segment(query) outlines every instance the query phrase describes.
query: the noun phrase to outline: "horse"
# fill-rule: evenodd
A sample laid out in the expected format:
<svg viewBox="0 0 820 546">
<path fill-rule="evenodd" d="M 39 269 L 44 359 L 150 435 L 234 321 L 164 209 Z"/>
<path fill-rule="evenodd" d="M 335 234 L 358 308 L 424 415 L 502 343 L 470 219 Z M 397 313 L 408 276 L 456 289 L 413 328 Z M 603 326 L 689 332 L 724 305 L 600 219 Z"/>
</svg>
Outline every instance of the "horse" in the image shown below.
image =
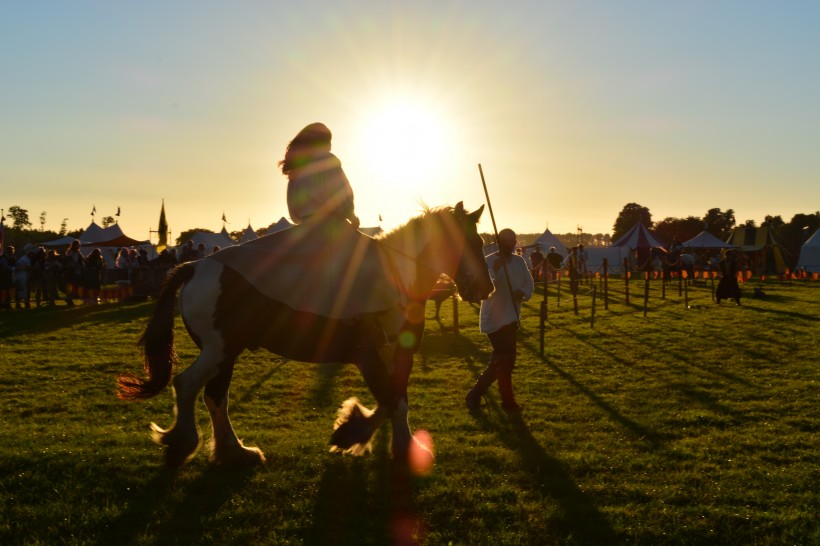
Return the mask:
<svg viewBox="0 0 820 546">
<path fill-rule="evenodd" d="M 687 275 L 687 280 L 694 281 L 695 277 L 694 267 L 695 265 L 696 259 L 694 255 L 683 252 L 684 253 L 678 253 L 677 256 L 670 254 L 664 262 L 664 268 L 665 278 L 669 277 L 668 273 L 675 272 L 681 275 L 685 271 Z"/>
<path fill-rule="evenodd" d="M 215 259 L 219 254 L 179 265 L 169 273 L 157 297 L 155 309 L 139 341 L 144 354 L 145 378 L 126 372 L 118 377 L 118 397 L 127 400 L 140 400 L 156 396 L 169 384 L 176 361 L 173 333 L 175 296 L 179 290 L 179 306 L 185 327 L 200 351 L 193 363 L 173 378 L 175 401 L 173 424 L 165 430 L 152 422 L 153 439 L 165 447 L 165 463 L 170 467 L 178 467 L 192 458 L 201 444 L 195 416 L 195 402 L 201 389 L 212 427 L 211 462 L 241 467 L 266 461 L 260 448 L 244 446 L 233 429 L 228 412 L 228 393 L 236 358 L 246 349 L 263 348 L 294 361 L 321 363 L 352 363 L 357 366 L 376 401 L 375 409 L 366 408 L 353 396 L 340 407 L 330 441 L 332 451 L 361 455 L 371 450 L 373 435 L 389 417 L 392 424 L 391 449 L 394 459 L 407 461 L 411 447 L 427 449 L 411 435 L 408 418 L 407 384 L 424 329 L 424 309 L 427 298 L 442 273 L 454 279 L 461 298 L 475 304 L 486 298 L 493 289 L 476 226 L 485 206 L 468 213 L 460 201 L 456 206 L 430 209 L 391 232 L 372 240 L 393 283 L 397 302 L 382 312 L 363 317 L 341 319 L 299 310 L 265 295 L 226 262 Z M 277 276 L 277 267 L 272 267 L 265 274 Z M 302 229 L 306 226 L 296 226 L 285 231 Z"/>
</svg>

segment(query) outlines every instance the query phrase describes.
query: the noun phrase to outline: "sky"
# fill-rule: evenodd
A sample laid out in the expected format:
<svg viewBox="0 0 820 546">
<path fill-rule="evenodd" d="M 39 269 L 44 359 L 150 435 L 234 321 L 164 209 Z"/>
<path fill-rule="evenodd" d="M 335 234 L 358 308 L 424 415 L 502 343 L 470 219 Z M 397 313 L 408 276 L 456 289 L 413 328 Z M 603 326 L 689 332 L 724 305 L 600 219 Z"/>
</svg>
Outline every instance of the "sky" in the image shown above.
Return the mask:
<svg viewBox="0 0 820 546">
<path fill-rule="evenodd" d="M 333 130 L 333 148 L 351 181 L 361 225 L 393 229 L 429 206 L 464 204 L 471 211 L 486 202 L 478 165 L 482 166 L 498 230 L 509 226 L 520 233 L 567 232 L 610 233 L 620 210 L 629 202 L 648 207 L 655 221 L 670 217 L 703 216 L 710 208 L 734 209 L 738 222 L 820 211 L 820 3 L 812 0 L 772 1 L 470 0 L 363 1 L 155 1 L 0 1 L 0 208 L 23 207 L 38 230 L 40 213 L 46 211 L 45 228 L 58 231 L 64 218 L 70 230 L 88 226 L 94 206 L 97 222 L 120 209 L 119 224 L 130 237 L 154 240 L 163 199 L 172 238 L 192 227 L 220 231 L 224 213 L 229 231 L 264 227 L 287 215 L 286 180 L 277 167 L 289 140 L 307 123 L 322 121 Z M 479 230 L 492 232 L 491 216 L 485 211 Z"/>
</svg>

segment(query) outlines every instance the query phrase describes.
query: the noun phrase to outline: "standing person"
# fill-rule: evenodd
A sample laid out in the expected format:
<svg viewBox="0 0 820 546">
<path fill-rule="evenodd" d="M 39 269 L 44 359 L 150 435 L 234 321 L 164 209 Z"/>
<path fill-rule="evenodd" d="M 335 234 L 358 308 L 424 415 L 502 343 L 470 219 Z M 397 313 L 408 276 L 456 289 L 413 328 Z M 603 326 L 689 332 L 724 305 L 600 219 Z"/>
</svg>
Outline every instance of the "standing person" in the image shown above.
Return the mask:
<svg viewBox="0 0 820 546">
<path fill-rule="evenodd" d="M 577 268 L 579 275 L 582 279 L 586 279 L 588 275 L 587 263 L 588 261 L 587 251 L 584 249 L 584 245 L 579 243 L 577 246 Z"/>
<path fill-rule="evenodd" d="M 740 305 L 741 292 L 738 284 L 737 277 L 738 268 L 739 264 L 737 255 L 735 251 L 730 249 L 726 252 L 724 257 L 718 264 L 722 275 L 715 292 L 716 301 L 719 305 L 722 299 L 734 299 L 737 305 Z"/>
<path fill-rule="evenodd" d="M 553 245 L 549 250 L 549 251 L 546 257 L 546 261 L 548 265 L 549 277 L 547 279 L 551 281 L 556 279 L 557 273 L 561 270 L 561 266 L 564 258 L 558 253 Z"/>
<path fill-rule="evenodd" d="M 511 376 L 516 361 L 517 345 L 517 335 L 521 302 L 528 300 L 533 295 L 534 283 L 526 262 L 523 257 L 513 253 L 516 245 L 516 235 L 511 229 L 503 229 L 498 235 L 498 251 L 487 256 L 486 260 L 495 289 L 486 300 L 482 301 L 480 312 L 480 331 L 487 335 L 492 346 L 489 364 L 467 395 L 466 404 L 472 412 L 480 409 L 481 399 L 491 385 L 497 380 L 504 410 L 511 413 L 519 412 L 521 408 L 514 399 Z"/>
<path fill-rule="evenodd" d="M 82 281 L 82 274 L 85 264 L 85 260 L 80 251 L 81 242 L 76 238 L 66 250 L 64 260 L 64 271 L 66 282 L 66 303 L 69 305 L 74 305 L 73 299 L 76 297 L 76 290 Z"/>
<path fill-rule="evenodd" d="M 535 250 L 531 253 L 530 258 L 532 269 L 532 274 L 535 281 L 541 281 L 544 277 L 543 273 L 544 269 L 544 256 L 540 249 L 540 246 L 536 245 Z"/>
</svg>

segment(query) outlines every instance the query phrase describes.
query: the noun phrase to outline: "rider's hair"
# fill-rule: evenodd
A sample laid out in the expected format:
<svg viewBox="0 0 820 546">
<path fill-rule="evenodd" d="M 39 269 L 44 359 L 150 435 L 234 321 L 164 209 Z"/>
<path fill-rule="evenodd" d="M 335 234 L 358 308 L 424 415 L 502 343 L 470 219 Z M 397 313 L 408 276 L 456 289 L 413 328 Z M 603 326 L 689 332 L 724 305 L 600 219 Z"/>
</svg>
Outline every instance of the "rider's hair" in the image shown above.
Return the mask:
<svg viewBox="0 0 820 546">
<path fill-rule="evenodd" d="M 295 170 L 308 165 L 316 155 L 330 153 L 332 134 L 328 127 L 321 123 L 312 123 L 303 128 L 291 141 L 288 145 L 284 159 L 279 162 L 283 174 L 288 175 Z"/>
</svg>

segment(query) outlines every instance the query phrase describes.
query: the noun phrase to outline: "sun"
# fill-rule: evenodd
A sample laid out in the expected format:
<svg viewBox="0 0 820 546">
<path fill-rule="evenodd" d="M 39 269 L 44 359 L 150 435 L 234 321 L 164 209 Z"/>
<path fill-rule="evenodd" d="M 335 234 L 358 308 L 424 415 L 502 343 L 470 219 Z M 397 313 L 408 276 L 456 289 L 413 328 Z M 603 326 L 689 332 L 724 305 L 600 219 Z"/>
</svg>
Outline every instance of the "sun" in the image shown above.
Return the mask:
<svg viewBox="0 0 820 546">
<path fill-rule="evenodd" d="M 381 184 L 398 185 L 418 185 L 436 178 L 436 173 L 442 168 L 447 154 L 448 144 L 452 143 L 452 132 L 444 116 L 435 105 L 414 99 L 395 98 L 369 108 L 360 129 L 359 145 L 357 150 L 368 178 Z"/>
</svg>

